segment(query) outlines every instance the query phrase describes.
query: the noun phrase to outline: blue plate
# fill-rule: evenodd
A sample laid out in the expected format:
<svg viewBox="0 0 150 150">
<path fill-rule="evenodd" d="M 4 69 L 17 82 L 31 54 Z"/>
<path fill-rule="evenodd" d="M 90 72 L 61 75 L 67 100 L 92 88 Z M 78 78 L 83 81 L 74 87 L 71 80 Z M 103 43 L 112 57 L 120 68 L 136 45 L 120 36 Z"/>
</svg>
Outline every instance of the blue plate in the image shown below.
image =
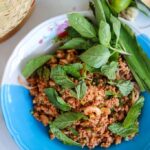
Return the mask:
<svg viewBox="0 0 150 150">
<path fill-rule="evenodd" d="M 7 68 L 9 68 L 10 73 L 11 76 L 8 75 L 8 82 L 6 77 L 4 77 L 1 89 L 1 105 L 5 121 L 8 129 L 13 138 L 22 150 L 48 150 L 52 149 L 59 150 L 78 150 L 82 148 L 71 146 L 67 146 L 63 144 L 57 140 L 50 140 L 48 133 L 48 128 L 45 128 L 42 124 L 35 120 L 31 114 L 32 106 L 32 98 L 30 95 L 28 90 L 21 86 L 17 82 L 17 78 L 19 70 L 22 65 L 21 62 L 25 60 L 22 58 L 18 59 L 15 63 L 16 66 L 12 70 L 16 70 L 15 72 L 10 69 L 10 65 L 15 57 L 15 54 L 9 61 Z M 111 146 L 108 150 L 150 150 L 150 94 L 146 92 L 143 94 L 145 98 L 145 102 L 144 107 L 142 113 L 140 117 L 140 129 L 139 133 L 133 140 L 129 141 L 124 141 L 120 144 Z M 64 21 L 66 18 L 65 16 L 61 17 L 57 17 L 53 19 L 54 20 L 43 24 L 42 26 L 46 24 L 46 29 L 52 27 L 51 31 L 52 35 L 51 38 L 47 32 L 39 31 L 47 35 L 41 35 L 39 32 L 39 37 L 33 37 L 35 43 L 41 44 L 42 43 L 43 45 L 38 46 L 40 50 L 42 46 L 49 44 L 52 38 L 56 34 L 53 30 L 52 24 L 55 20 L 58 25 L 63 19 L 63 24 L 66 28 Z M 143 35 L 137 37 L 138 41 L 150 58 L 150 40 Z M 26 38 L 26 40 L 30 38 L 35 32 L 41 28 L 41 24 L 40 26 L 33 30 Z M 25 43 L 25 39 L 18 47 L 19 50 L 22 44 Z M 98 147 L 95 149 L 103 149 Z M 47 49 L 45 47 L 45 53 Z M 4 76 L 6 76 L 6 71 Z"/>
</svg>

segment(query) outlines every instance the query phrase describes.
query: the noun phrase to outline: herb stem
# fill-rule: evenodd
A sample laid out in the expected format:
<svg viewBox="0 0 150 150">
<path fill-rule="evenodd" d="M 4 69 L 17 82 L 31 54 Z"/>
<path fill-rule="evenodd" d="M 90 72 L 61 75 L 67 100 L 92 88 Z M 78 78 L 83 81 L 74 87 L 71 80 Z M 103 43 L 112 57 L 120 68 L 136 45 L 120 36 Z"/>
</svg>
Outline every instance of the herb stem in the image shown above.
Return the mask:
<svg viewBox="0 0 150 150">
<path fill-rule="evenodd" d="M 109 47 L 110 49 L 116 52 L 118 52 L 124 55 L 132 55 L 130 54 L 129 53 L 122 50 L 119 50 L 110 46 Z"/>
<path fill-rule="evenodd" d="M 115 54 L 116 52 L 117 51 L 113 51 L 111 54 L 111 56 Z"/>
</svg>

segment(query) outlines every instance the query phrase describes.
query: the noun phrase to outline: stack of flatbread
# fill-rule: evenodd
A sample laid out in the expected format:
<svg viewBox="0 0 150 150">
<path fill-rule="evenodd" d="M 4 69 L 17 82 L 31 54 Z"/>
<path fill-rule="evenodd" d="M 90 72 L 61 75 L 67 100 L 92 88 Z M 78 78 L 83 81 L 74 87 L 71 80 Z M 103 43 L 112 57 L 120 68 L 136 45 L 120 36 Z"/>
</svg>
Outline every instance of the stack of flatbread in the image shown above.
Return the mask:
<svg viewBox="0 0 150 150">
<path fill-rule="evenodd" d="M 35 4 L 35 0 L 0 0 L 0 43 L 8 38 L 21 28 L 21 27 L 25 22 L 30 15 L 33 9 Z"/>
</svg>

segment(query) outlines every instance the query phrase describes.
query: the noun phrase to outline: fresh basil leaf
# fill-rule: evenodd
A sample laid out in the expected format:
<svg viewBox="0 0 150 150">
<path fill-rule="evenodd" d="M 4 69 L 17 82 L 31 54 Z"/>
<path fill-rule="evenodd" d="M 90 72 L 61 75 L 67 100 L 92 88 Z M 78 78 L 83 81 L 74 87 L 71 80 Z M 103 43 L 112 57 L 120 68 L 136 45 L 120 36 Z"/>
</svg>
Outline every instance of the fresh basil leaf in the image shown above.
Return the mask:
<svg viewBox="0 0 150 150">
<path fill-rule="evenodd" d="M 55 82 L 57 84 L 62 86 L 62 88 L 72 88 L 76 85 L 72 82 L 74 81 L 72 81 L 67 77 L 66 73 L 63 68 L 59 65 L 57 65 L 57 66 L 51 69 L 51 77 Z"/>
<path fill-rule="evenodd" d="M 69 23 L 71 27 L 72 27 L 84 37 L 87 38 L 95 38 L 96 36 L 96 32 L 93 25 L 86 19 L 81 15 L 78 13 L 71 13 L 73 14 L 69 14 L 68 17 Z"/>
<path fill-rule="evenodd" d="M 93 0 L 95 8 L 95 11 L 96 19 L 99 25 L 100 21 L 103 21 L 101 20 L 105 21 L 106 21 L 106 20 L 104 12 L 103 7 L 101 3 L 101 0 Z"/>
<path fill-rule="evenodd" d="M 46 67 L 44 67 L 43 72 L 43 77 L 47 82 L 50 78 L 50 69 Z"/>
<path fill-rule="evenodd" d="M 27 78 L 33 74 L 34 72 L 35 71 L 48 61 L 52 56 L 50 55 L 41 55 L 43 56 L 39 56 L 30 60 L 25 66 L 22 72 L 23 76 L 26 78 Z"/>
<path fill-rule="evenodd" d="M 85 96 L 87 89 L 87 87 L 85 81 L 81 81 L 77 86 L 75 89 L 77 94 L 77 99 L 81 99 Z"/>
<path fill-rule="evenodd" d="M 107 79 L 114 80 L 116 79 L 116 73 L 118 69 L 118 63 L 113 61 L 111 63 L 107 65 L 103 65 L 101 68 L 101 72 L 106 76 L 109 78 Z"/>
<path fill-rule="evenodd" d="M 46 88 L 44 91 L 48 98 L 51 103 L 56 107 L 63 111 L 69 111 L 71 109 L 70 105 L 65 102 L 62 98 L 58 96 L 58 94 L 55 89 L 51 88 Z"/>
<path fill-rule="evenodd" d="M 87 42 L 85 39 L 81 38 L 74 38 L 72 39 L 67 42 L 62 46 L 61 45 L 60 49 L 86 49 L 88 47 Z"/>
<path fill-rule="evenodd" d="M 79 134 L 74 128 L 70 127 L 69 130 L 76 136 L 80 135 Z"/>
<path fill-rule="evenodd" d="M 70 27 L 66 28 L 66 32 L 67 32 L 69 37 L 71 38 L 75 38 L 80 37 L 80 34 L 73 28 L 69 26 Z"/>
<path fill-rule="evenodd" d="M 64 69 L 66 73 L 72 76 L 77 78 L 81 77 L 80 71 L 83 67 L 84 66 L 80 63 L 73 63 L 75 64 L 71 64 L 63 66 L 63 70 Z"/>
<path fill-rule="evenodd" d="M 61 141 L 65 144 L 70 145 L 81 146 L 80 143 L 78 143 L 72 140 L 71 138 L 67 137 L 64 133 L 54 126 L 50 125 L 50 130 L 55 136 L 55 137 Z"/>
<path fill-rule="evenodd" d="M 109 51 L 105 46 L 101 45 L 98 45 L 94 46 L 89 49 L 83 53 L 79 56 L 81 60 L 87 64 L 88 65 L 95 68 L 98 68 L 107 63 L 110 56 L 110 52 Z"/>
<path fill-rule="evenodd" d="M 129 95 L 133 89 L 134 87 L 132 82 L 130 81 L 120 81 L 120 82 L 116 84 L 118 85 L 116 85 L 119 89 L 122 95 L 125 96 Z"/>
<path fill-rule="evenodd" d="M 118 43 L 120 35 L 121 24 L 119 20 L 115 17 L 112 15 L 111 14 L 110 20 L 112 24 L 113 28 L 113 30 L 117 38 L 116 39 L 116 43 Z"/>
<path fill-rule="evenodd" d="M 107 47 L 110 45 L 111 35 L 110 27 L 108 23 L 104 21 L 102 21 L 101 20 L 98 34 L 99 36 L 99 42 L 103 45 Z"/>
<path fill-rule="evenodd" d="M 68 113 L 64 113 L 58 116 L 51 124 L 52 125 L 59 129 L 63 129 L 70 126 L 77 121 L 84 118 L 85 117 L 82 113 L 76 112 L 66 112 Z"/>
<path fill-rule="evenodd" d="M 127 128 L 124 128 L 121 123 L 114 123 L 112 124 L 107 128 L 111 131 L 111 132 L 115 134 L 123 137 L 127 137 L 138 132 L 138 126 L 136 124 Z"/>
<path fill-rule="evenodd" d="M 130 109 L 129 112 L 128 112 L 126 117 L 123 123 L 123 125 L 126 129 L 127 128 L 131 126 L 134 125 L 139 116 L 141 112 L 141 110 L 144 104 L 144 97 L 140 97 L 133 105 Z"/>
</svg>

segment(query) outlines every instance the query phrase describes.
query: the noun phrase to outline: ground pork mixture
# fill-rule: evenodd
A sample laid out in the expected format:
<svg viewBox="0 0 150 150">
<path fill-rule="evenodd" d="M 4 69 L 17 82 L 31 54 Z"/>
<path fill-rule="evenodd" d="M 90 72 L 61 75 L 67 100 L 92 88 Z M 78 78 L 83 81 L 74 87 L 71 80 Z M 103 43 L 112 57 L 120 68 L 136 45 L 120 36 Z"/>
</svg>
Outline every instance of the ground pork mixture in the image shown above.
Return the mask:
<svg viewBox="0 0 150 150">
<path fill-rule="evenodd" d="M 81 112 L 89 118 L 88 120 L 80 120 L 75 122 L 72 126 L 78 133 L 78 135 L 73 134 L 67 127 L 61 131 L 70 138 L 79 143 L 83 146 L 87 146 L 92 150 L 95 146 L 99 146 L 107 148 L 113 143 L 118 144 L 122 142 L 122 137 L 114 134 L 108 129 L 108 126 L 113 123 L 123 121 L 133 103 L 133 99 L 138 99 L 139 94 L 136 92 L 138 88 L 136 84 L 134 84 L 134 92 L 127 96 L 120 96 L 120 92 L 116 86 L 109 84 L 107 78 L 101 74 L 96 72 L 92 73 L 87 71 L 86 76 L 85 83 L 86 81 L 87 90 L 85 96 L 80 100 L 78 100 L 70 94 L 70 92 L 68 89 L 62 90 L 62 88 L 54 82 L 51 78 L 47 79 L 40 77 L 36 72 L 32 76 L 27 79 L 30 87 L 30 93 L 33 97 L 33 115 L 37 120 L 41 122 L 46 126 L 56 118 L 60 115 L 61 111 L 52 104 L 48 99 L 48 98 L 44 92 L 44 89 L 50 87 L 55 88 L 56 90 L 66 103 L 68 103 L 71 107 L 71 112 Z M 56 54 L 42 67 L 47 68 L 52 68 L 58 65 L 58 64 L 62 65 L 75 63 L 80 61 L 78 58 L 78 51 L 73 49 L 71 50 L 66 50 L 64 51 L 60 50 L 56 51 Z M 119 68 L 116 74 L 116 79 L 132 80 L 134 83 L 133 77 L 128 67 L 123 58 L 124 57 L 119 57 L 118 62 Z M 76 84 L 78 84 L 78 80 L 74 78 L 70 77 L 71 80 Z M 110 91 L 115 94 L 113 96 L 106 94 L 106 91 Z M 55 138 L 54 134 L 50 133 L 50 137 L 51 139 Z"/>
</svg>

